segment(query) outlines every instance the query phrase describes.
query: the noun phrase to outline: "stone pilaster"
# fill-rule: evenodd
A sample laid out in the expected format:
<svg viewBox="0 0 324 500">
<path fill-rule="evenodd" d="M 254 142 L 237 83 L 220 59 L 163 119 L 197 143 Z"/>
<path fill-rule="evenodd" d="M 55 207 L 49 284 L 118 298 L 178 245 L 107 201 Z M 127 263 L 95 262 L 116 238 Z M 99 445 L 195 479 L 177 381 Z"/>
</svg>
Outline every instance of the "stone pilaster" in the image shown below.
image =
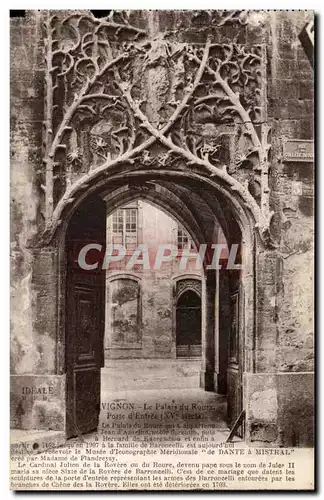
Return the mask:
<svg viewBox="0 0 324 500">
<path fill-rule="evenodd" d="M 202 288 L 203 299 L 202 302 L 202 363 L 200 375 L 200 386 L 207 391 L 213 391 L 214 389 L 215 352 L 215 329 L 216 307 L 216 286 L 217 282 L 216 278 L 216 274 L 214 270 L 206 270 L 206 278 Z"/>
</svg>

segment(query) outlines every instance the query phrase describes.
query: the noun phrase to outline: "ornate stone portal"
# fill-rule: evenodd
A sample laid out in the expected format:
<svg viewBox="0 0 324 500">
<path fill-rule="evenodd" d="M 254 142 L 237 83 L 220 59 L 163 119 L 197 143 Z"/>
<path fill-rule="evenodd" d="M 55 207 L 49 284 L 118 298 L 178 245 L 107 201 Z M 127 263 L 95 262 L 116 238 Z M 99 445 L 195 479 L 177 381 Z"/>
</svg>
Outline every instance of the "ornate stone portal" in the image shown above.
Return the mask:
<svg viewBox="0 0 324 500">
<path fill-rule="evenodd" d="M 213 42 L 213 32 L 226 23 L 244 23 L 245 14 L 227 11 L 210 11 L 212 29 L 201 44 L 185 43 L 171 37 L 151 36 L 143 29 L 132 24 L 132 13 L 111 11 L 108 17 L 98 19 L 89 11 L 67 15 L 64 19 L 49 14 L 45 24 L 46 36 L 46 97 L 44 131 L 44 169 L 39 172 L 39 185 L 44 194 L 42 213 L 45 219 L 45 236 L 50 240 L 61 220 L 63 211 L 74 202 L 78 195 L 103 177 L 117 171 L 157 168 L 193 172 L 212 179 L 238 198 L 245 209 L 250 212 L 262 238 L 269 242 L 269 227 L 272 214 L 269 207 L 269 158 L 268 127 L 266 123 L 266 60 L 265 47 L 261 45 L 247 47 L 237 43 L 221 44 Z"/>
<path fill-rule="evenodd" d="M 190 233 L 196 245 L 214 242 L 214 221 L 217 220 L 230 244 L 242 244 L 242 280 L 231 279 L 227 271 L 220 274 L 218 284 L 214 273 L 208 273 L 202 281 L 202 330 L 206 339 L 204 351 L 206 352 L 200 380 L 207 386 L 228 394 L 228 407 L 233 416 L 240 403 L 246 412 L 246 440 L 291 445 L 313 443 L 313 172 L 311 155 L 296 155 L 289 144 L 307 144 L 313 139 L 313 70 L 297 38 L 309 15 L 304 11 L 111 11 L 106 18 L 97 19 L 90 11 L 28 11 L 25 19 L 11 19 L 12 70 L 11 70 L 12 334 L 11 335 L 13 425 L 20 428 L 65 430 L 70 398 L 65 395 L 67 369 L 66 354 L 70 337 L 65 318 L 69 316 L 66 238 L 74 214 L 86 209 L 89 199 L 104 208 L 102 221 L 108 213 L 99 201 L 107 200 L 108 210 L 141 198 L 168 210 Z M 54 402 L 35 400 L 35 404 L 20 405 L 23 387 L 54 386 Z M 232 356 L 233 362 L 240 360 L 242 367 L 232 366 L 227 380 L 227 349 L 214 353 L 208 346 L 225 345 L 230 335 L 240 350 Z M 224 313 L 219 321 L 205 321 L 214 317 L 217 302 Z M 271 209 L 276 213 L 271 223 L 271 232 L 278 246 L 272 249 L 270 236 Z M 238 317 L 235 321 L 227 321 L 233 309 Z"/>
</svg>

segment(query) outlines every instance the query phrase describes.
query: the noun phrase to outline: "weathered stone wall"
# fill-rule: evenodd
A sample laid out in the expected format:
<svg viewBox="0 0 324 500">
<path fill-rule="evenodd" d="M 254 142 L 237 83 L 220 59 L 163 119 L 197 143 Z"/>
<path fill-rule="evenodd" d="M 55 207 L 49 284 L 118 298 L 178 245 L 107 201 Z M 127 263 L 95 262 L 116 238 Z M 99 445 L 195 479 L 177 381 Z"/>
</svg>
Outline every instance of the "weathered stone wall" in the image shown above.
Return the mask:
<svg viewBox="0 0 324 500">
<path fill-rule="evenodd" d="M 177 245 L 177 233 L 178 225 L 176 221 L 163 211 L 141 200 L 138 209 L 138 244 L 144 243 L 148 248 L 150 269 L 145 269 L 144 265 L 137 265 L 129 272 L 125 267 L 129 256 L 111 266 L 107 272 L 106 340 L 106 358 L 168 358 L 176 356 L 176 332 L 173 315 L 175 303 L 174 290 L 174 280 L 181 277 L 188 278 L 191 274 L 199 279 L 200 270 L 196 270 L 196 259 L 189 259 L 185 270 L 179 267 L 181 257 L 176 257 L 161 264 L 160 269 L 154 269 L 157 254 L 159 245 Z M 110 342 L 114 329 L 110 315 L 111 307 L 110 301 L 116 302 L 110 293 L 110 287 L 117 281 L 109 282 L 112 276 L 116 279 L 124 291 L 126 301 L 128 288 L 127 272 L 139 277 L 138 285 L 140 292 L 138 296 L 138 305 L 139 309 L 136 328 L 140 329 L 139 342 L 124 342 L 122 346 L 116 343 L 112 346 Z M 134 308 L 134 300 L 129 300 L 127 309 L 124 313 L 125 328 L 130 332 L 134 329 L 134 325 L 127 317 L 130 309 Z M 111 226 L 108 221 L 108 234 L 107 241 L 110 242 L 110 230 Z"/>
<path fill-rule="evenodd" d="M 53 298 L 55 303 L 55 284 L 50 296 L 44 297 L 43 310 L 39 308 L 39 297 L 45 293 L 44 283 L 50 280 L 55 283 L 55 276 L 51 276 L 52 270 L 45 254 L 44 259 L 40 258 L 40 254 L 33 251 L 33 240 L 43 227 L 44 222 L 39 213 L 40 193 L 37 187 L 38 173 L 42 165 L 42 124 L 44 117 L 44 50 L 42 32 L 42 14 L 36 12 L 28 12 L 26 19 L 15 18 L 11 20 L 11 194 L 11 285 L 11 353 L 13 373 L 53 373 L 55 369 L 55 329 L 47 321 L 54 320 L 56 312 L 53 308 Z M 50 252 L 46 252 L 50 259 Z"/>
<path fill-rule="evenodd" d="M 65 426 L 65 376 L 56 375 L 57 335 L 57 291 L 58 287 L 56 271 L 57 257 L 57 248 L 35 249 L 35 241 L 44 227 L 44 217 L 39 210 L 44 195 L 39 187 L 39 173 L 42 167 L 42 129 L 44 117 L 44 42 L 42 32 L 42 13 L 35 11 L 27 11 L 26 18 L 11 18 L 10 75 L 11 101 L 10 105 L 11 147 L 11 291 L 11 374 L 11 426 L 24 429 L 30 428 L 64 430 Z"/>
<path fill-rule="evenodd" d="M 275 186 L 273 201 L 282 215 L 280 250 L 281 260 L 279 274 L 277 310 L 278 338 L 277 363 L 278 371 L 313 371 L 313 259 L 314 237 L 313 209 L 314 205 L 313 195 L 314 164 L 305 162 L 285 162 L 282 153 L 282 138 L 287 138 L 313 140 L 314 136 L 313 69 L 303 49 L 298 41 L 298 36 L 310 13 L 300 12 L 290 13 L 289 18 L 282 12 L 271 16 L 271 69 L 269 81 L 269 102 L 268 107 L 269 117 L 273 130 L 272 134 L 273 180 Z"/>
</svg>

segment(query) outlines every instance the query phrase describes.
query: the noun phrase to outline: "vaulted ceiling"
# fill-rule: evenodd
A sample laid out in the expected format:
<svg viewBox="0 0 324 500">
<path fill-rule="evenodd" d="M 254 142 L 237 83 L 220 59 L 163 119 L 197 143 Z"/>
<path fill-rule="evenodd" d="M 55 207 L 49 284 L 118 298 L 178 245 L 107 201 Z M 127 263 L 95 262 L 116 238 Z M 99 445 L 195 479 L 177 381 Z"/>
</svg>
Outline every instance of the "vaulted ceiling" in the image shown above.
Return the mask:
<svg viewBox="0 0 324 500">
<path fill-rule="evenodd" d="M 240 241 L 240 231 L 228 204 L 222 199 L 216 198 L 214 193 L 204 190 L 197 189 L 197 184 L 184 183 L 180 185 L 168 180 L 158 180 L 142 182 L 133 181 L 103 189 L 99 195 L 107 201 L 107 214 L 111 213 L 117 208 L 136 199 L 146 200 L 166 212 L 181 223 L 189 233 L 197 245 L 203 243 L 216 243 L 224 235 L 228 243 Z"/>
</svg>

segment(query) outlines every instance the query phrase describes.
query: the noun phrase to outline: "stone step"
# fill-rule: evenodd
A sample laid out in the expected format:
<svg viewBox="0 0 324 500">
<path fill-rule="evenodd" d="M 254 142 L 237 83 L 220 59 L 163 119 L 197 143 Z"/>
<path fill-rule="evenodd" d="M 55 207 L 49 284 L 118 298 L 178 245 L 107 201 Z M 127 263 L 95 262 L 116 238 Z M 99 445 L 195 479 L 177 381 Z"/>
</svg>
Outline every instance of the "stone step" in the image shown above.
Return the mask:
<svg viewBox="0 0 324 500">
<path fill-rule="evenodd" d="M 103 392 L 114 390 L 124 390 L 153 389 L 162 389 L 199 388 L 199 374 L 202 361 L 193 359 L 189 360 L 184 359 L 176 360 L 161 359 L 147 360 L 110 360 L 106 361 L 106 366 L 101 370 L 102 377 L 101 379 Z"/>
</svg>

